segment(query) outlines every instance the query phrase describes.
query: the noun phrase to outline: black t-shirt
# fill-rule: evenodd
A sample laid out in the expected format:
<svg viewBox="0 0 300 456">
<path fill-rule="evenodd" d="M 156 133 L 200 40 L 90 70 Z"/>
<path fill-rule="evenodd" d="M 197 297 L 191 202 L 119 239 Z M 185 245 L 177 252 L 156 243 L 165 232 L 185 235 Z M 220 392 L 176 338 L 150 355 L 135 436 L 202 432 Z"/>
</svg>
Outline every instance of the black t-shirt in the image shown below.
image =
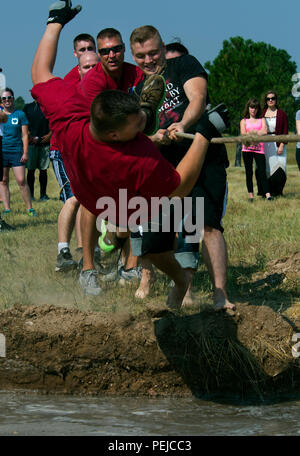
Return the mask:
<svg viewBox="0 0 300 456">
<path fill-rule="evenodd" d="M 40 138 L 45 135 L 49 133 L 49 125 L 48 121 L 45 117 L 40 108 L 39 103 L 33 102 L 25 105 L 23 110 L 27 118 L 29 123 L 28 128 L 31 136 Z"/>
<path fill-rule="evenodd" d="M 207 81 L 207 74 L 203 67 L 197 59 L 191 55 L 183 55 L 183 56 L 166 60 L 166 69 L 162 72 L 166 82 L 166 96 L 159 112 L 160 128 L 165 129 L 175 122 L 180 122 L 187 107 L 189 102 L 184 90 L 184 84 L 189 80 L 195 77 L 204 77 Z M 167 146 L 160 147 L 161 154 L 176 167 L 191 145 L 191 140 L 184 139 L 177 143 L 173 143 Z M 224 145 L 220 145 L 210 144 L 205 162 L 224 163 L 225 166 L 228 166 L 228 162 L 226 149 Z M 197 125 L 202 122 L 201 119 L 185 132 L 194 134 L 197 130 Z M 140 95 L 144 81 L 142 81 L 136 88 L 136 92 Z M 209 101 L 207 96 L 206 104 Z"/>
</svg>

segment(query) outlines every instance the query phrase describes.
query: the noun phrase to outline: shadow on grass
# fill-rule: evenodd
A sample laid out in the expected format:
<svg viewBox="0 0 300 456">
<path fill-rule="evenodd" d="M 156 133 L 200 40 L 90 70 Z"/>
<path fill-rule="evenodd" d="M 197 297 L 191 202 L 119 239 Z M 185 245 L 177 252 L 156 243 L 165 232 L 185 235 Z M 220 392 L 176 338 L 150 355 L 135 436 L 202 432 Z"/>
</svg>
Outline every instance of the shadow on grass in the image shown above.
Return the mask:
<svg viewBox="0 0 300 456">
<path fill-rule="evenodd" d="M 288 400 L 292 392 L 295 401 L 295 394 L 300 398 L 299 388 L 300 382 L 299 367 L 289 366 L 280 374 L 274 377 L 266 374 L 258 360 L 239 340 L 237 336 L 237 324 L 235 319 L 207 308 L 194 315 L 186 316 L 177 316 L 169 314 L 154 322 L 155 334 L 160 348 L 173 368 L 180 376 L 194 396 L 203 399 L 226 403 L 245 404 L 245 403 L 258 404 L 274 403 Z"/>
<path fill-rule="evenodd" d="M 33 227 L 43 226 L 43 228 L 46 224 L 48 226 L 53 225 L 57 225 L 57 220 L 53 220 L 53 218 L 46 218 L 40 219 L 38 217 L 32 218 L 28 222 L 24 223 L 16 223 L 14 224 L 10 222 L 11 226 L 12 224 L 16 230 L 12 233 L 17 233 L 18 230 L 24 230 Z"/>
<path fill-rule="evenodd" d="M 295 299 L 300 297 L 300 293 L 295 290 L 287 289 L 284 285 L 285 274 L 281 273 L 271 273 L 255 280 L 251 279 L 252 275 L 262 272 L 264 265 L 259 263 L 254 265 L 229 266 L 227 273 L 227 290 L 229 298 L 233 301 L 247 302 L 254 305 L 265 305 L 269 306 L 275 311 L 279 311 L 283 312 L 289 308 L 293 303 Z M 193 289 L 200 292 L 211 293 L 213 289 L 207 270 L 195 272 L 193 284 Z"/>
</svg>

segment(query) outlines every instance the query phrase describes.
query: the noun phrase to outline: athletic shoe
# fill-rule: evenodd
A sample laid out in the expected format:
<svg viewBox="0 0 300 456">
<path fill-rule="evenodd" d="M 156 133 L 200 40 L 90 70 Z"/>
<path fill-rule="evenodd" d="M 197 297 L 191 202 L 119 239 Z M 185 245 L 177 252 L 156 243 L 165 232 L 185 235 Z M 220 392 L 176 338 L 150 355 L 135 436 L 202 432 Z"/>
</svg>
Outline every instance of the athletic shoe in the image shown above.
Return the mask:
<svg viewBox="0 0 300 456">
<path fill-rule="evenodd" d="M 49 196 L 45 194 L 46 195 L 42 195 L 39 200 L 39 202 L 42 202 L 47 201 L 51 198 L 47 197 Z"/>
<path fill-rule="evenodd" d="M 98 274 L 97 270 L 93 269 L 91 270 L 81 271 L 78 281 L 80 286 L 82 287 L 84 292 L 87 294 L 96 296 L 100 294 L 102 291 L 98 283 Z"/>
<path fill-rule="evenodd" d="M 60 252 L 57 257 L 55 272 L 61 271 L 64 272 L 78 268 L 77 267 L 77 262 L 73 259 L 69 249 L 70 248 L 66 247 L 62 249 L 61 248 Z"/>
<path fill-rule="evenodd" d="M 2 232 L 11 231 L 15 231 L 16 228 L 11 226 L 4 221 L 5 220 L 0 219 L 0 233 Z"/>
<path fill-rule="evenodd" d="M 127 270 L 124 269 L 124 266 L 120 266 L 122 267 L 119 270 L 119 275 L 120 279 L 119 282 L 121 285 L 125 285 L 125 284 L 140 280 L 142 274 L 141 267 L 137 267 L 131 268 Z"/>
<path fill-rule="evenodd" d="M 144 134 L 148 135 L 152 135 L 158 130 L 159 124 L 158 112 L 163 103 L 165 98 L 166 86 L 165 79 L 160 75 L 153 74 L 145 80 L 140 96 L 140 104 L 142 108 L 145 108 L 150 111 L 151 116 L 147 116 L 147 121 L 146 126 L 144 130 Z"/>
<path fill-rule="evenodd" d="M 218 131 L 220 134 L 230 126 L 230 121 L 228 113 L 228 109 L 224 103 L 221 103 L 214 108 L 208 111 L 208 116 L 209 120 L 214 126 Z"/>
<path fill-rule="evenodd" d="M 116 265 L 113 266 L 112 271 L 108 273 L 106 272 L 105 274 L 101 276 L 100 280 L 103 282 L 113 282 L 118 280 L 119 278 L 120 280 L 119 270 L 120 272 L 121 267 L 123 267 L 122 261 L 123 260 L 119 259 L 117 267 Z"/>
<path fill-rule="evenodd" d="M 27 212 L 29 216 L 33 217 L 37 216 L 37 215 L 36 211 L 32 208 L 27 211 Z"/>
<path fill-rule="evenodd" d="M 3 211 L 3 215 L 7 215 L 11 213 L 11 211 L 12 210 L 8 209 Z"/>
</svg>

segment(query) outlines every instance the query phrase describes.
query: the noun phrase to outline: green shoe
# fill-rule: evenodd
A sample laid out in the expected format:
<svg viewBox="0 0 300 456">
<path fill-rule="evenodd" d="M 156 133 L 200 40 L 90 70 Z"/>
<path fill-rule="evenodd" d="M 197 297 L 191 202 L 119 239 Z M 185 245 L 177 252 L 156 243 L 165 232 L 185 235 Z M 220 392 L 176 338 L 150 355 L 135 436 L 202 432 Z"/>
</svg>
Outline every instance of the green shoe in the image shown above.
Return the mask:
<svg viewBox="0 0 300 456">
<path fill-rule="evenodd" d="M 8 214 L 12 212 L 10 211 L 12 210 L 8 209 L 3 211 L 3 215 L 7 215 Z"/>
<path fill-rule="evenodd" d="M 154 74 L 145 80 L 140 96 L 140 104 L 141 108 L 145 108 L 147 116 L 147 121 L 146 126 L 144 130 L 144 134 L 148 135 L 152 135 L 158 130 L 159 126 L 159 121 L 158 114 L 159 110 L 163 103 L 165 98 L 166 89 L 166 85 L 164 77 L 160 75 Z"/>
<path fill-rule="evenodd" d="M 32 208 L 27 211 L 28 215 L 34 217 L 32 216 L 37 216 L 37 215 L 36 211 Z"/>
<path fill-rule="evenodd" d="M 104 253 L 108 253 L 112 252 L 115 248 L 115 247 L 111 242 L 110 240 L 106 239 L 105 238 L 107 230 L 106 229 L 106 224 L 104 220 L 102 220 L 101 223 L 101 235 L 98 240 L 98 243 L 100 248 Z"/>
</svg>

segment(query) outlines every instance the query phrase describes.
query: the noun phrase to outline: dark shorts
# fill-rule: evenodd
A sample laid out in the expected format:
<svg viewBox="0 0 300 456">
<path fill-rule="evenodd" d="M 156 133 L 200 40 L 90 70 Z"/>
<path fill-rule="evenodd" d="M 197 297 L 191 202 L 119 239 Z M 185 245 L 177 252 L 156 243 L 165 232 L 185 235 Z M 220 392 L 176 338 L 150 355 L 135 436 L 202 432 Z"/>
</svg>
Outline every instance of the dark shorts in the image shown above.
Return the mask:
<svg viewBox="0 0 300 456">
<path fill-rule="evenodd" d="M 130 233 L 132 251 L 134 256 L 142 256 L 151 253 L 156 254 L 174 250 L 175 248 L 175 243 L 176 239 L 173 216 L 173 211 L 171 207 L 171 213 L 166 215 L 164 218 L 162 215 L 162 211 L 160 211 L 160 214 L 155 224 L 156 231 L 151 231 L 151 226 L 149 225 L 145 228 L 149 231 L 145 231 L 141 226 L 138 232 L 132 232 Z M 167 218 L 170 223 L 168 229 L 168 231 L 164 231 L 162 227 L 164 226 L 163 220 L 166 220 Z"/>
<path fill-rule="evenodd" d="M 204 197 L 204 226 L 208 226 L 217 229 L 222 232 L 224 231 L 222 224 L 222 219 L 225 214 L 227 201 L 227 191 L 226 170 L 224 164 L 207 163 L 204 167 L 197 182 L 190 195 L 194 198 L 199 197 Z M 195 206 L 193 206 L 193 210 L 195 210 Z"/>
<path fill-rule="evenodd" d="M 2 149 L 2 158 L 3 168 L 10 168 L 14 167 L 25 166 L 20 160 L 23 155 L 23 152 L 15 152 L 15 153 L 4 151 Z"/>
<path fill-rule="evenodd" d="M 50 158 L 55 175 L 59 185 L 61 189 L 60 195 L 60 199 L 65 203 L 67 199 L 68 199 L 74 196 L 70 184 L 66 170 L 60 153 L 58 150 L 50 150 Z"/>
<path fill-rule="evenodd" d="M 28 154 L 28 160 L 26 164 L 26 168 L 30 170 L 34 170 L 38 169 L 40 170 L 44 170 L 48 169 L 50 160 L 49 157 L 49 145 L 35 145 L 31 144 L 33 145 L 29 145 Z"/>
<path fill-rule="evenodd" d="M 201 220 L 203 226 L 208 226 L 223 232 L 222 219 L 225 213 L 227 198 L 226 170 L 223 164 L 207 164 L 202 171 L 199 179 L 189 196 L 192 197 L 193 224 L 203 215 L 196 213 L 197 206 L 196 203 L 196 198 L 204 198 L 204 220 Z M 162 232 L 161 228 L 162 224 L 162 219 L 159 220 L 159 232 L 149 231 L 145 232 L 141 231 L 136 233 L 131 233 L 131 243 L 134 256 L 142 256 L 148 253 L 162 253 L 168 251 L 174 250 L 175 242 L 175 234 L 178 230 L 178 226 L 174 223 L 173 214 L 169 215 L 171 219 L 169 232 Z M 178 261 L 182 255 L 184 265 L 182 264 L 183 267 L 187 267 L 196 268 L 199 255 L 199 243 L 189 243 L 185 241 L 186 234 L 184 230 L 179 234 L 178 247 L 176 253 Z M 188 253 L 187 259 L 186 257 L 185 253 Z"/>
</svg>

